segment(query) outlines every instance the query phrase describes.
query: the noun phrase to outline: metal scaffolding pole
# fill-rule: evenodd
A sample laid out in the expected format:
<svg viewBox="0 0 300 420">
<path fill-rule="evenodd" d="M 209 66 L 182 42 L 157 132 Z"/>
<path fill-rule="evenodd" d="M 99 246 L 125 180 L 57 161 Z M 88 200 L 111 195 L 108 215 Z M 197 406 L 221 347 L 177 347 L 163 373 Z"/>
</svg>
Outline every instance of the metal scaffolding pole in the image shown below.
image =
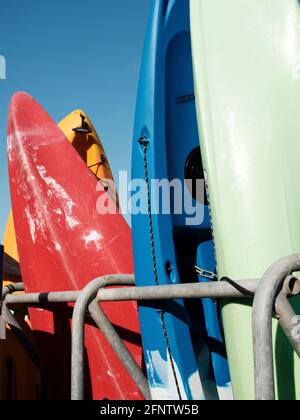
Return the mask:
<svg viewBox="0 0 300 420">
<path fill-rule="evenodd" d="M 88 310 L 91 316 L 95 323 L 102 332 L 104 336 L 115 352 L 129 373 L 131 377 L 135 383 L 146 400 L 150 400 L 151 398 L 148 382 L 144 374 L 127 348 L 124 344 L 121 338 L 113 326 L 108 319 L 96 300 L 94 300 L 89 306 Z"/>
<path fill-rule="evenodd" d="M 134 284 L 134 279 L 132 275 L 109 275 L 94 280 L 87 285 L 81 292 L 76 302 L 73 313 L 72 322 L 72 345 L 71 349 L 72 353 L 71 358 L 71 400 L 84 400 L 84 325 L 85 315 L 89 305 L 95 298 L 99 289 L 106 286 L 111 285 Z"/>
<path fill-rule="evenodd" d="M 202 283 L 173 284 L 161 286 L 109 288 L 104 289 L 105 286 L 134 284 L 133 275 L 110 275 L 95 280 L 90 283 L 81 291 L 39 293 L 12 295 L 11 293 L 24 289 L 22 283 L 11 285 L 3 289 L 3 314 L 6 320 L 13 324 L 13 320 L 8 313 L 6 305 L 26 304 L 41 307 L 48 303 L 55 303 L 76 302 L 73 314 L 72 331 L 72 399 L 83 399 L 84 393 L 84 368 L 83 359 L 85 315 L 88 309 L 92 317 L 125 366 L 129 371 L 145 397 L 148 398 L 149 392 L 144 375 L 139 369 L 113 327 L 99 306 L 99 301 L 151 301 L 181 299 L 218 298 L 249 298 L 250 294 L 255 294 L 253 308 L 253 342 L 255 366 L 255 376 L 256 396 L 258 400 L 275 400 L 274 370 L 272 339 L 272 318 L 274 307 L 281 326 L 299 357 L 300 354 L 300 343 L 293 335 L 294 319 L 296 315 L 287 298 L 300 294 L 300 281 L 290 274 L 300 270 L 300 253 L 280 260 L 267 271 L 262 280 L 226 281 Z"/>
<path fill-rule="evenodd" d="M 281 290 L 286 278 L 293 273 L 300 270 L 300 254 L 297 254 L 281 259 L 271 266 L 267 271 L 258 285 L 255 296 L 253 306 L 253 340 L 254 360 L 255 378 L 256 400 L 276 400 L 275 390 L 274 367 L 273 352 L 272 319 L 274 306 L 276 298 Z"/>
</svg>

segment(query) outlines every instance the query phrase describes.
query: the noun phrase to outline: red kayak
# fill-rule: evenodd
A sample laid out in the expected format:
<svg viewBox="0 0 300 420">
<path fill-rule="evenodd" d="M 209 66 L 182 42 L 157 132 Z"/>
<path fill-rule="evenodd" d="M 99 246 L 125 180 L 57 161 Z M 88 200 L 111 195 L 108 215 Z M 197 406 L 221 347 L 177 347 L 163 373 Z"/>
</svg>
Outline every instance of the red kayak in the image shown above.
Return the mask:
<svg viewBox="0 0 300 420">
<path fill-rule="evenodd" d="M 131 231 L 122 215 L 118 213 L 101 215 L 97 214 L 96 204 L 101 194 L 107 194 L 104 190 L 99 191 L 96 178 L 51 118 L 32 97 L 24 93 L 18 93 L 13 98 L 10 105 L 8 128 L 8 160 L 12 205 L 23 280 L 26 292 L 40 292 L 78 290 L 97 277 L 109 274 L 132 274 L 133 270 Z M 70 348 L 72 305 L 57 305 L 43 309 L 32 308 L 29 310 L 32 327 L 35 333 L 42 364 L 49 399 L 70 399 Z M 85 328 L 86 362 L 86 398 L 98 400 L 105 399 L 144 399 L 132 379 L 98 329 L 90 322 Z M 121 336 L 125 344 L 141 368 L 142 365 L 142 349 L 137 308 L 136 304 L 131 302 L 101 304 L 106 314 Z"/>
</svg>

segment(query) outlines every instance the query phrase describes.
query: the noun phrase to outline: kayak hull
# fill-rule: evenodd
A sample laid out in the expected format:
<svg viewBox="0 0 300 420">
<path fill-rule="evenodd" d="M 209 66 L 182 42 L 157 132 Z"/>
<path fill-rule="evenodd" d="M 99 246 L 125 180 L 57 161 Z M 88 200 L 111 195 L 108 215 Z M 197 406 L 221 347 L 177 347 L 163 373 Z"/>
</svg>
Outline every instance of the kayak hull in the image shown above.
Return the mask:
<svg viewBox="0 0 300 420">
<path fill-rule="evenodd" d="M 214 272 L 213 245 L 211 239 L 210 223 L 207 206 L 193 198 L 185 180 L 187 162 L 192 161 L 195 154 L 200 154 L 195 105 L 189 24 L 189 10 L 187 2 L 177 1 L 154 1 L 151 13 L 142 62 L 137 102 L 133 149 L 132 180 L 143 180 L 147 183 L 143 191 L 149 190 L 151 203 L 148 203 L 147 194 L 142 195 L 143 207 L 132 216 L 136 282 L 138 286 L 179 283 L 190 281 L 203 281 L 194 270 L 182 264 L 182 260 L 191 259 L 192 265 L 197 264 L 200 258 L 207 254 L 206 261 Z M 221 357 L 212 351 L 213 365 L 211 367 L 208 331 L 204 318 L 204 312 L 208 310 L 207 324 L 217 327 L 210 329 L 209 333 L 219 333 L 214 338 L 223 346 L 217 318 L 216 308 L 211 300 L 207 301 L 205 309 L 201 301 L 193 302 L 184 302 L 179 300 L 173 303 L 151 306 L 142 303 L 139 308 L 145 359 L 148 370 L 148 378 L 153 398 L 166 399 L 218 399 L 218 391 L 211 374 L 212 369 L 217 376 L 220 387 L 229 388 L 230 377 L 224 353 Z M 153 186 L 154 181 L 170 182 L 172 186 L 181 185 L 183 196 L 175 203 L 170 203 L 169 212 L 162 211 L 163 203 L 158 204 L 160 192 Z M 197 211 L 198 220 L 189 222 L 189 216 L 185 210 L 184 197 Z M 183 212 L 177 212 L 175 208 L 176 204 L 182 205 Z M 206 248 L 200 246 L 206 242 L 210 251 Z M 132 202 L 138 201 L 133 193 Z M 168 200 L 167 194 L 161 198 Z"/>
<path fill-rule="evenodd" d="M 133 274 L 133 267 L 130 229 L 122 215 L 116 210 L 114 214 L 99 214 L 99 199 L 110 203 L 110 199 L 102 185 L 88 168 L 64 135 L 48 115 L 29 95 L 21 93 L 14 96 L 10 105 L 8 129 L 8 159 L 12 204 L 22 276 L 26 292 L 41 292 L 75 290 L 80 290 L 90 281 L 98 277 L 109 274 Z M 70 348 L 72 307 L 68 305 L 50 307 L 43 309 L 30 308 L 29 312 L 39 351 L 49 399 L 70 399 Z M 100 332 L 88 321 L 85 327 L 86 367 L 86 398 L 99 400 L 104 399 L 142 399 L 141 394 L 125 369 Z M 109 303 L 101 305 L 107 316 L 120 333 L 125 344 L 139 365 L 142 366 L 142 352 L 136 303 L 129 302 L 122 304 Z"/>
<path fill-rule="evenodd" d="M 298 252 L 300 247 L 299 228 L 300 197 L 295 180 L 300 177 L 298 135 L 300 128 L 298 113 L 300 102 L 299 68 L 300 38 L 300 12 L 298 0 L 257 1 L 221 0 L 191 0 L 191 25 L 198 120 L 204 151 L 203 157 L 209 192 L 219 277 L 225 276 L 235 279 L 261 278 L 268 267 L 281 257 Z M 251 304 L 227 300 L 223 307 L 223 318 L 234 392 L 237 399 L 255 399 L 252 344 Z M 276 367 L 277 395 L 279 399 L 300 399 L 300 363 L 278 326 L 278 322 L 273 320 L 274 352 Z M 299 299 L 295 299 L 296 313 L 300 310 Z"/>
</svg>

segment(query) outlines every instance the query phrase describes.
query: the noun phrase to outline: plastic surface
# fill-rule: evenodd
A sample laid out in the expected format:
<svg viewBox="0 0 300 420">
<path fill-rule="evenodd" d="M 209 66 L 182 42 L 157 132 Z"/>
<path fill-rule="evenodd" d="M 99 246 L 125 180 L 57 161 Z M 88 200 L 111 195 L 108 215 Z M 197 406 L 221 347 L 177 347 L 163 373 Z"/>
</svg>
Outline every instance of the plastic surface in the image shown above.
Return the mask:
<svg viewBox="0 0 300 420">
<path fill-rule="evenodd" d="M 226 276 L 236 279 L 260 278 L 271 264 L 281 257 L 298 252 L 300 248 L 300 195 L 298 191 L 298 181 L 300 177 L 299 153 L 300 149 L 299 135 L 300 77 L 299 68 L 300 46 L 300 8 L 297 0 L 191 0 L 191 26 L 199 128 L 202 140 L 204 165 L 207 175 L 214 233 L 219 277 Z M 234 392 L 237 399 L 254 399 L 254 393 L 251 312 L 251 306 L 237 302 L 224 302 L 223 317 Z M 274 339 L 277 385 L 277 396 L 281 399 L 300 399 L 300 363 L 274 319 Z M 300 313 L 299 299 L 295 299 L 296 313 Z"/>
<path fill-rule="evenodd" d="M 130 229 L 121 214 L 101 215 L 95 209 L 99 199 L 111 201 L 101 184 L 96 192 L 97 179 L 46 112 L 28 94 L 20 93 L 14 96 L 10 105 L 8 129 L 8 161 L 12 203 L 20 261 L 26 292 L 41 292 L 79 289 L 98 276 L 121 273 L 129 274 L 133 272 L 131 237 Z M 70 395 L 70 319 L 73 309 L 68 305 L 61 304 L 54 308 L 50 305 L 45 309 L 29 309 L 30 317 L 40 353 L 49 399 L 68 399 Z M 141 399 L 142 397 L 126 371 L 96 327 L 88 322 L 85 328 L 86 358 L 86 398 L 101 399 Z M 103 308 L 140 366 L 142 362 L 142 353 L 136 303 L 109 303 L 103 304 Z"/>
<path fill-rule="evenodd" d="M 211 238 L 210 224 L 207 207 L 193 200 L 187 186 L 184 181 L 187 163 L 192 152 L 199 148 L 199 142 L 195 107 L 189 23 L 189 11 L 188 2 L 178 0 L 174 1 L 154 1 L 146 39 L 139 85 L 134 136 L 132 174 L 133 179 L 145 179 L 144 148 L 138 138 L 144 138 L 147 143 L 147 161 L 149 180 L 181 180 L 182 189 L 192 205 L 197 208 L 201 225 L 187 226 L 188 213 L 177 214 L 173 204 L 170 214 L 155 214 L 154 206 L 158 207 L 156 193 L 150 188 L 151 192 L 155 258 L 158 272 L 158 284 L 200 281 L 192 265 L 198 264 L 201 259 L 214 271 L 214 259 Z M 149 381 L 153 398 L 164 399 L 219 399 L 218 390 L 214 381 L 214 374 L 220 389 L 220 396 L 227 398 L 230 394 L 229 375 L 227 363 L 224 357 L 224 348 L 221 356 L 216 349 L 207 347 L 215 340 L 222 349 L 222 345 L 215 304 L 209 299 L 203 309 L 201 301 L 189 302 L 178 301 L 171 304 L 141 305 L 139 310 L 143 343 Z M 150 232 L 149 218 L 147 211 L 142 214 L 133 215 L 132 219 L 135 263 L 136 282 L 138 286 L 156 284 Z M 207 316 L 207 325 L 204 321 L 204 310 Z M 164 313 L 165 326 L 160 317 Z M 210 359 L 211 355 L 213 360 L 212 366 Z M 144 209 L 148 205 L 144 202 Z"/>
</svg>

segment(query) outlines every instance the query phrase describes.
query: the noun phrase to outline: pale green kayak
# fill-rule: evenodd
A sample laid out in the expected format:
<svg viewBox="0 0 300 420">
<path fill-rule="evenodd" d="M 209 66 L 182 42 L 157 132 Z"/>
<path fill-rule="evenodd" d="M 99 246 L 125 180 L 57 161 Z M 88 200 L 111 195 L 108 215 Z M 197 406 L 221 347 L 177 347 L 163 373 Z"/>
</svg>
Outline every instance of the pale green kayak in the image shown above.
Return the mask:
<svg viewBox="0 0 300 420">
<path fill-rule="evenodd" d="M 227 276 L 234 279 L 260 278 L 271 264 L 281 257 L 300 251 L 300 19 L 300 7 L 297 0 L 191 0 L 191 25 L 198 120 L 204 164 L 207 175 L 219 277 Z M 224 302 L 223 318 L 234 392 L 236 399 L 255 399 L 254 384 L 251 315 L 251 307 L 239 302 Z M 300 362 L 274 319 L 274 342 L 276 369 L 277 395 L 279 399 L 300 399 Z M 299 299 L 295 302 L 296 312 L 300 314 Z"/>
</svg>

